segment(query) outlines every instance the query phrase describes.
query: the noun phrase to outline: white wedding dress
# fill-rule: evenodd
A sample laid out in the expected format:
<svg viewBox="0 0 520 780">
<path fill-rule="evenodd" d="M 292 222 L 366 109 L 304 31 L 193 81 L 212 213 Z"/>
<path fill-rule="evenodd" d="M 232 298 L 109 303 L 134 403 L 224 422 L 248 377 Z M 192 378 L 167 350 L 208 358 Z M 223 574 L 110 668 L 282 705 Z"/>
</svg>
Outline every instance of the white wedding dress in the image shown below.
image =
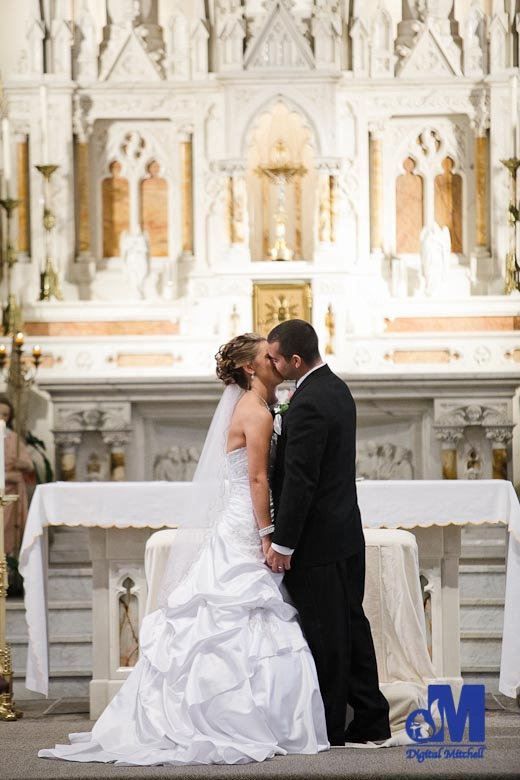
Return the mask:
<svg viewBox="0 0 520 780">
<path fill-rule="evenodd" d="M 314 661 L 301 630 L 294 607 L 284 602 L 279 587 L 281 576 L 275 576 L 265 564 L 251 501 L 246 447 L 226 455 L 230 491 L 227 506 L 187 577 L 168 595 L 168 606 L 146 616 L 140 629 L 140 659 L 123 686 L 99 718 L 91 732 L 68 735 L 72 744 L 38 751 L 40 757 L 86 762 L 114 762 L 123 765 L 241 764 L 287 754 L 309 754 L 328 749 L 325 717 Z"/>
</svg>

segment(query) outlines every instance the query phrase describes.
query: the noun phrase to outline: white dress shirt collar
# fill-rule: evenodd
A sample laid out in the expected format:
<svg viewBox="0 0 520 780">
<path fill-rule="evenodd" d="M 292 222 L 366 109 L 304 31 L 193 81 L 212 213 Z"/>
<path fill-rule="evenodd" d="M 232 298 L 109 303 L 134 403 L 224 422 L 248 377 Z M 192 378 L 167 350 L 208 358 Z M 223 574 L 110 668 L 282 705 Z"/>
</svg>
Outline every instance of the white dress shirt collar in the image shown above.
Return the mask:
<svg viewBox="0 0 520 780">
<path fill-rule="evenodd" d="M 305 374 L 297 380 L 296 385 L 296 389 L 297 387 L 298 389 L 301 384 L 308 376 L 319 368 L 320 368 L 326 365 L 326 364 L 327 363 L 323 362 L 311 368 L 306 374 Z"/>
</svg>

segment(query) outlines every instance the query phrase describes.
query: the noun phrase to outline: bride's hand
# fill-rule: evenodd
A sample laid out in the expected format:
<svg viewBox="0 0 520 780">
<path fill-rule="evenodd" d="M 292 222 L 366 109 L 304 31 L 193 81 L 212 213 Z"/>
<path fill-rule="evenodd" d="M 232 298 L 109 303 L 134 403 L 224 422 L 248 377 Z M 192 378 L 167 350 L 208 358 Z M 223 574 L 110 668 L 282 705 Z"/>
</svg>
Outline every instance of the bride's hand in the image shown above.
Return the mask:
<svg viewBox="0 0 520 780">
<path fill-rule="evenodd" d="M 270 534 L 266 536 L 262 537 L 262 548 L 264 556 L 267 558 L 267 555 L 271 547 L 271 541 Z"/>
</svg>

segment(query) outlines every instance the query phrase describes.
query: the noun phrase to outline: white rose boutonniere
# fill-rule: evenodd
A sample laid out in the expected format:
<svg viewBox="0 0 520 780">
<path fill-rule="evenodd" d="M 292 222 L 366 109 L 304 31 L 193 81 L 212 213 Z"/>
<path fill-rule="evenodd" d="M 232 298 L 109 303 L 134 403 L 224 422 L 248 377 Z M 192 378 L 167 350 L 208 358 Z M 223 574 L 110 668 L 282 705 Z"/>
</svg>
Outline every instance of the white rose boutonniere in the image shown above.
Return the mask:
<svg viewBox="0 0 520 780">
<path fill-rule="evenodd" d="M 272 410 L 274 417 L 273 429 L 274 433 L 278 436 L 282 434 L 282 423 L 284 414 L 286 413 L 289 407 L 289 402 L 282 403 L 278 403 L 273 406 Z"/>
</svg>

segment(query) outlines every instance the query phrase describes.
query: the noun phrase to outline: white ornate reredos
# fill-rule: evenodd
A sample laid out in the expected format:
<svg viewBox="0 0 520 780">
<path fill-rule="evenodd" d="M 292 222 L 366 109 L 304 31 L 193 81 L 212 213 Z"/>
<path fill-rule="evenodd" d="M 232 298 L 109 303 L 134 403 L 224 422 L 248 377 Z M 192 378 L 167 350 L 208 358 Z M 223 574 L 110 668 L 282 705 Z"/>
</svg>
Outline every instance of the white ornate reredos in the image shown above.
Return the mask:
<svg viewBox="0 0 520 780">
<path fill-rule="evenodd" d="M 51 323 L 53 335 L 37 337 L 51 358 L 41 366 L 40 377 L 199 376 L 212 373 L 212 355 L 236 328 L 252 328 L 254 284 L 310 284 L 313 321 L 324 344 L 332 310 L 335 330 L 330 363 L 341 372 L 395 375 L 431 372 L 452 376 L 467 372 L 515 374 L 520 363 L 517 296 L 504 296 L 505 255 L 509 248 L 508 175 L 500 160 L 513 155 L 511 76 L 518 76 L 517 26 L 504 2 L 428 2 L 376 0 L 340 4 L 337 0 L 83 0 L 48 5 L 53 18 L 40 14 L 40 3 L 26 3 L 27 13 L 9 19 L 15 44 L 0 51 L 0 65 L 10 106 L 12 193 L 23 183 L 22 145 L 27 141 L 29 213 L 26 247 L 13 275 L 13 289 L 24 298 L 26 321 Z M 458 234 L 445 284 L 422 295 L 424 271 L 417 240 L 414 251 L 397 253 L 397 231 L 423 228 L 399 222 L 397 212 L 405 208 L 395 194 L 409 156 L 423 188 L 423 222 L 431 227 L 440 197 L 453 198 L 449 182 L 456 181 Z M 287 235 L 297 258 L 289 263 L 266 260 L 273 232 L 272 192 L 253 172 L 283 135 L 292 159 L 309 171 L 287 190 Z M 42 162 L 42 85 L 49 110 L 49 155 L 60 167 L 51 186 L 57 220 L 52 246 L 65 301 L 37 303 L 43 262 L 42 181 L 32 164 Z M 114 228 L 130 235 L 105 241 L 103 191 L 124 201 L 125 212 Z M 420 330 L 421 320 L 482 318 L 482 330 Z M 161 200 L 160 249 L 150 258 L 148 231 L 154 231 L 153 198 Z M 72 339 L 58 323 L 97 323 L 92 334 Z M 120 333 L 112 322 L 126 322 Z"/>
</svg>

